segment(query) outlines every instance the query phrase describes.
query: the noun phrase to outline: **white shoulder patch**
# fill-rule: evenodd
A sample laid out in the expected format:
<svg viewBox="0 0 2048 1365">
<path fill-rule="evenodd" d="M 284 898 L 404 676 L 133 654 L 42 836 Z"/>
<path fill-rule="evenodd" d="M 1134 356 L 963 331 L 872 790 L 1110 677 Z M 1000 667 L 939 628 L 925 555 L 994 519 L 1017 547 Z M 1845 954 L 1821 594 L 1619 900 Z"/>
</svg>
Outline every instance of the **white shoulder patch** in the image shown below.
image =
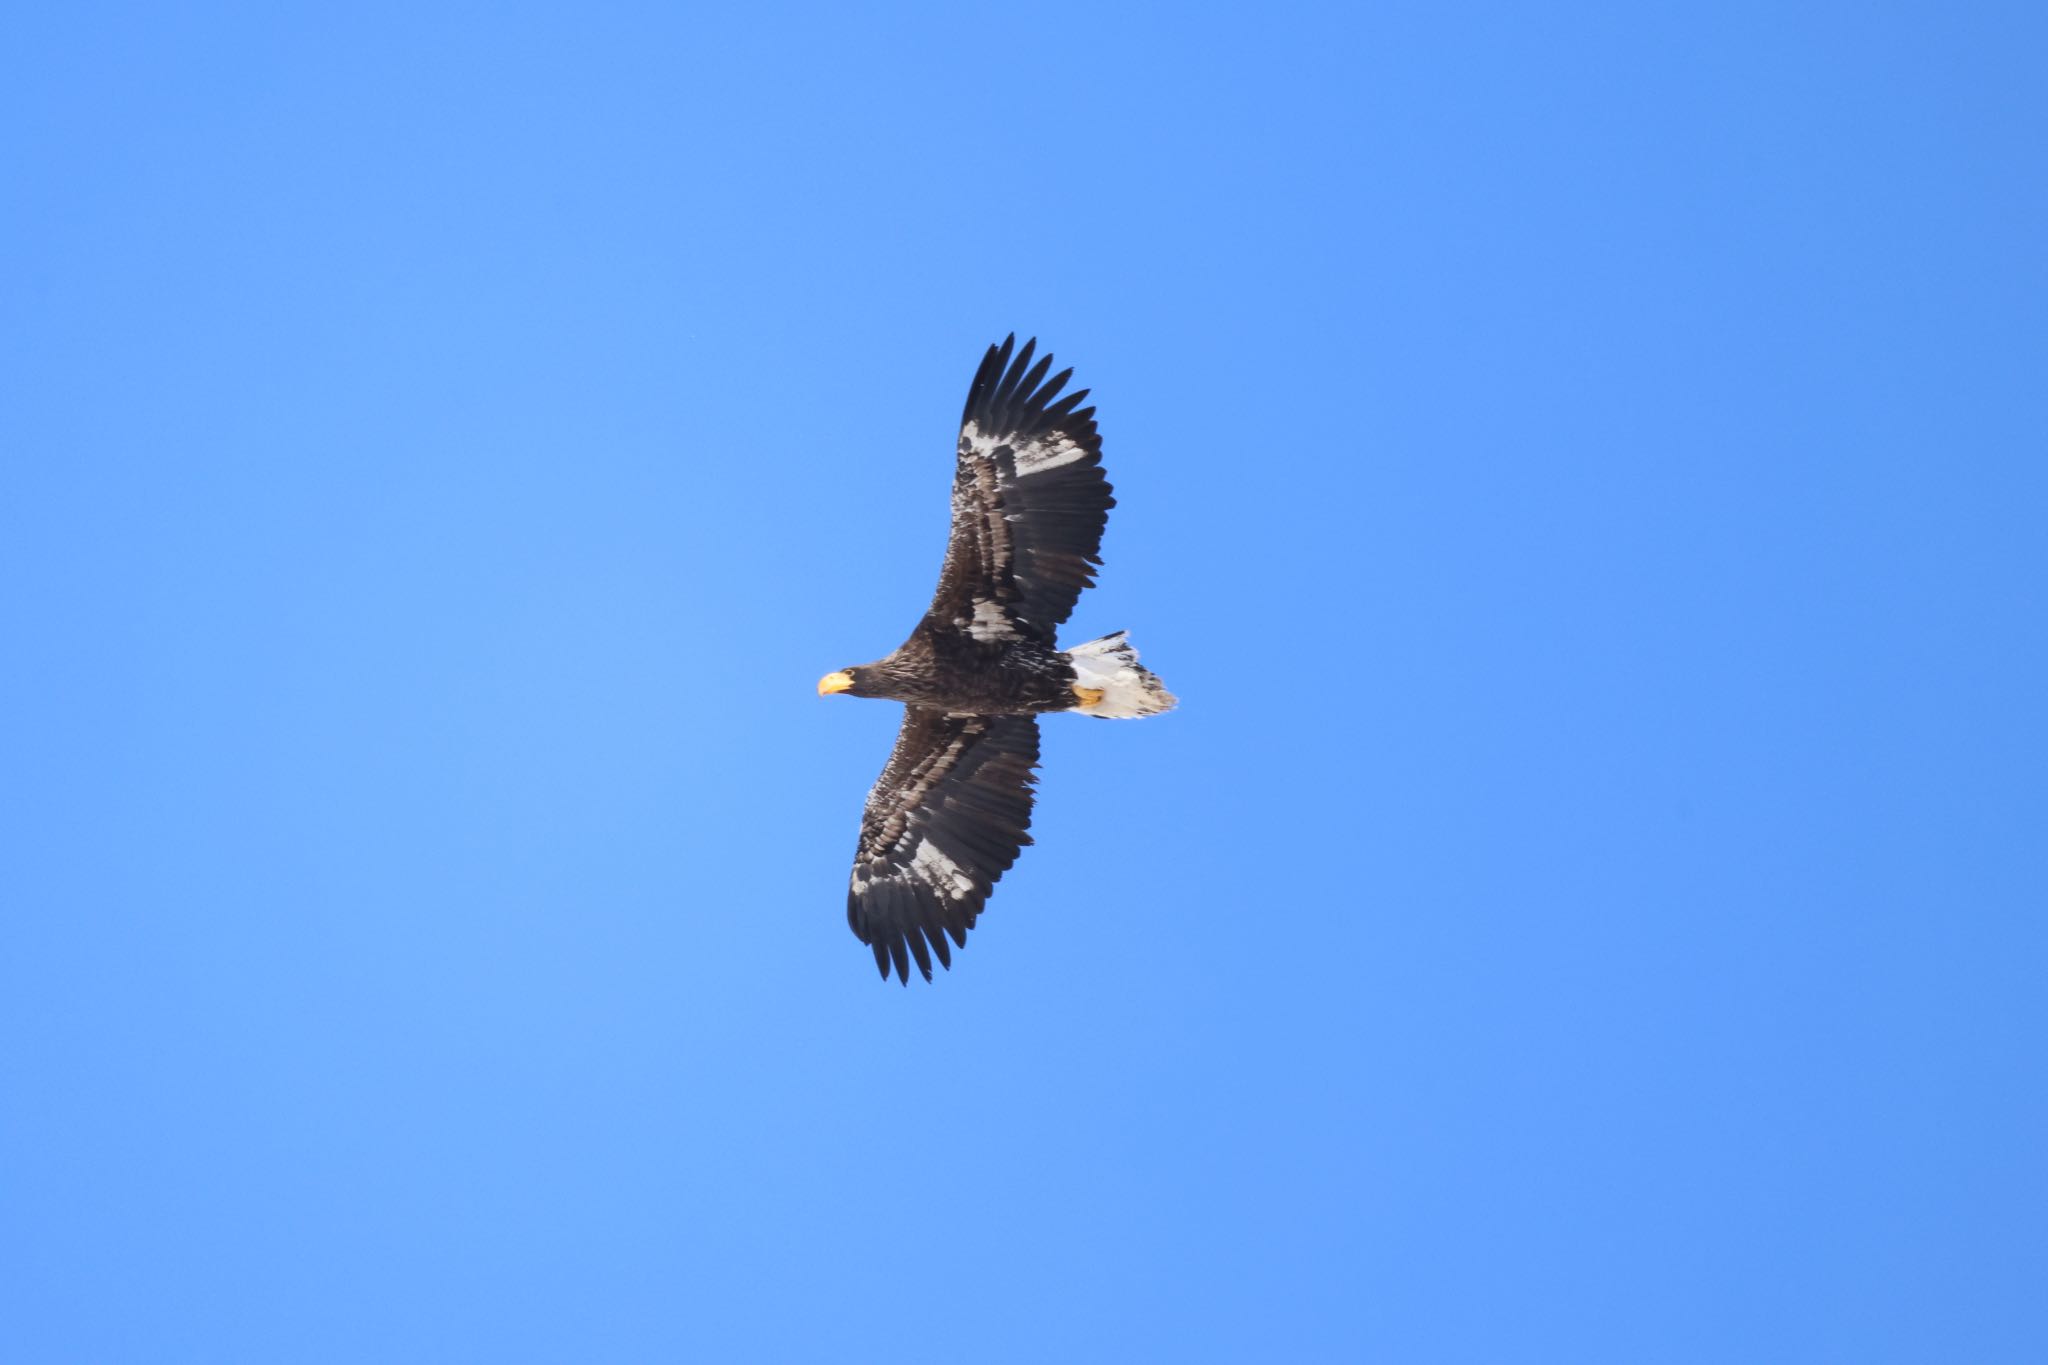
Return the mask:
<svg viewBox="0 0 2048 1365">
<path fill-rule="evenodd" d="M 1002 604 L 977 597 L 971 620 L 957 622 L 976 641 L 984 643 L 1017 638 L 1017 630 Z"/>
<path fill-rule="evenodd" d="M 962 428 L 960 439 L 962 456 L 972 455 L 982 458 L 989 458 L 996 449 L 1006 443 L 1001 437 L 983 434 L 975 422 L 969 420 Z"/>
</svg>

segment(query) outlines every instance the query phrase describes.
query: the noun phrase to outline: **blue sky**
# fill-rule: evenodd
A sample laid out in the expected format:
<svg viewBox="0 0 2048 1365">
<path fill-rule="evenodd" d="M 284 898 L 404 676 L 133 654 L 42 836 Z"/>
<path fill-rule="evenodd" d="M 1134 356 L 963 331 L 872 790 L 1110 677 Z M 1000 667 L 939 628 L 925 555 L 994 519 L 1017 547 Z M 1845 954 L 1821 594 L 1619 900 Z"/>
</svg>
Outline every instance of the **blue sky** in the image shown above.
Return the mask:
<svg viewBox="0 0 2048 1365">
<path fill-rule="evenodd" d="M 0 630 L 0 1353 L 13 1361 L 1172 1360 L 2012 1362 L 2048 1359 L 2043 838 L 2048 180 L 2043 18 L 2025 5 L 1403 6 L 1334 7 L 42 7 L 14 13 L 0 48 Z M 843 922 L 844 884 L 862 798 L 891 743 L 894 706 L 814 696 L 817 675 L 885 652 L 928 600 L 943 543 L 952 425 L 981 348 L 1010 330 L 1041 337 L 1095 391 L 1119 507 L 1070 641 L 1127 626 L 1184 706 L 1145 724 L 1047 723 L 1037 835 L 949 976 L 885 988 Z"/>
</svg>

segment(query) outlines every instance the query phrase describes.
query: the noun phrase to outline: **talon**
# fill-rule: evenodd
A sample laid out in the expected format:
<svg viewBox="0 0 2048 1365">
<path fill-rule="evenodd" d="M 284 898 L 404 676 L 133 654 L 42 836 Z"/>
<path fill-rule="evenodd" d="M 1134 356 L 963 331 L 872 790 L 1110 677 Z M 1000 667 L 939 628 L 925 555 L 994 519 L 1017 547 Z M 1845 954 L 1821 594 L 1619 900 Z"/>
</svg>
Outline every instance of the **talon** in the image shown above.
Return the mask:
<svg viewBox="0 0 2048 1365">
<path fill-rule="evenodd" d="M 1105 693 L 1105 689 L 1083 687 L 1076 683 L 1071 689 L 1079 700 L 1081 708 L 1087 708 L 1099 705 L 1103 700 Z"/>
</svg>

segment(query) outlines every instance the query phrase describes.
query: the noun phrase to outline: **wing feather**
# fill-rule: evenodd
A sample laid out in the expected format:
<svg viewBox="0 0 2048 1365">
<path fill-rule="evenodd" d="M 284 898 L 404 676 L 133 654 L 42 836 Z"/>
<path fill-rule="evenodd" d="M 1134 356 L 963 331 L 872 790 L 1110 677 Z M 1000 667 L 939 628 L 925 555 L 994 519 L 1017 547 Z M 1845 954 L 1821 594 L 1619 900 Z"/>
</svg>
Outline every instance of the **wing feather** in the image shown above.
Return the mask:
<svg viewBox="0 0 2048 1365">
<path fill-rule="evenodd" d="M 897 974 L 907 984 L 911 959 L 927 981 L 932 977 L 931 956 L 950 968 L 948 939 L 961 948 L 994 885 L 1030 841 L 1028 831 L 1040 737 L 1031 716 L 964 716 L 907 706 L 895 749 L 867 801 L 849 888 L 848 917 L 853 933 L 872 948 L 881 975 Z"/>
<path fill-rule="evenodd" d="M 1102 534 L 1114 499 L 1100 460 L 1100 439 L 1085 389 L 1059 397 L 1073 370 L 1045 378 L 1053 359 L 1049 352 L 1034 362 L 1035 338 L 1014 352 L 1014 335 L 988 350 L 969 390 L 958 441 L 951 533 L 937 593 L 924 621 L 928 629 L 967 633 L 973 639 L 999 648 L 1022 635 L 1052 645 L 1057 627 L 1071 614 L 1079 594 L 1094 582 Z"/>
</svg>

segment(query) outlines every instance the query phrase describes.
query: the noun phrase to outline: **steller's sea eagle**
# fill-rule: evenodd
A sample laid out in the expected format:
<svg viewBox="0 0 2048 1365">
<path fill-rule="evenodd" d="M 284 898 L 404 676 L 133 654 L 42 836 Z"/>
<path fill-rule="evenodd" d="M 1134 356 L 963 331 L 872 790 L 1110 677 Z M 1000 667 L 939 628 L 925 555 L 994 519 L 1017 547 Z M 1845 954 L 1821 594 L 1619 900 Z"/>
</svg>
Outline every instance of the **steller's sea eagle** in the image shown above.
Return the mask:
<svg viewBox="0 0 2048 1365">
<path fill-rule="evenodd" d="M 848 921 L 887 979 L 892 968 L 907 986 L 910 960 L 929 981 L 933 957 L 950 968 L 949 940 L 962 947 L 994 885 L 1027 843 L 1042 712 L 1073 712 L 1103 718 L 1145 717 L 1171 708 L 1176 700 L 1139 660 L 1122 631 L 1061 652 L 1054 635 L 1094 576 L 1101 536 L 1114 499 L 1100 463 L 1100 441 L 1086 389 L 1058 398 L 1072 370 L 1047 378 L 1051 354 L 1032 363 L 1035 339 L 1016 352 L 1013 335 L 987 351 L 970 387 L 958 440 L 950 538 L 935 599 L 906 642 L 882 660 L 830 673 L 819 681 L 818 693 L 894 699 L 907 704 L 895 748 L 866 802 L 848 895 Z"/>
</svg>

